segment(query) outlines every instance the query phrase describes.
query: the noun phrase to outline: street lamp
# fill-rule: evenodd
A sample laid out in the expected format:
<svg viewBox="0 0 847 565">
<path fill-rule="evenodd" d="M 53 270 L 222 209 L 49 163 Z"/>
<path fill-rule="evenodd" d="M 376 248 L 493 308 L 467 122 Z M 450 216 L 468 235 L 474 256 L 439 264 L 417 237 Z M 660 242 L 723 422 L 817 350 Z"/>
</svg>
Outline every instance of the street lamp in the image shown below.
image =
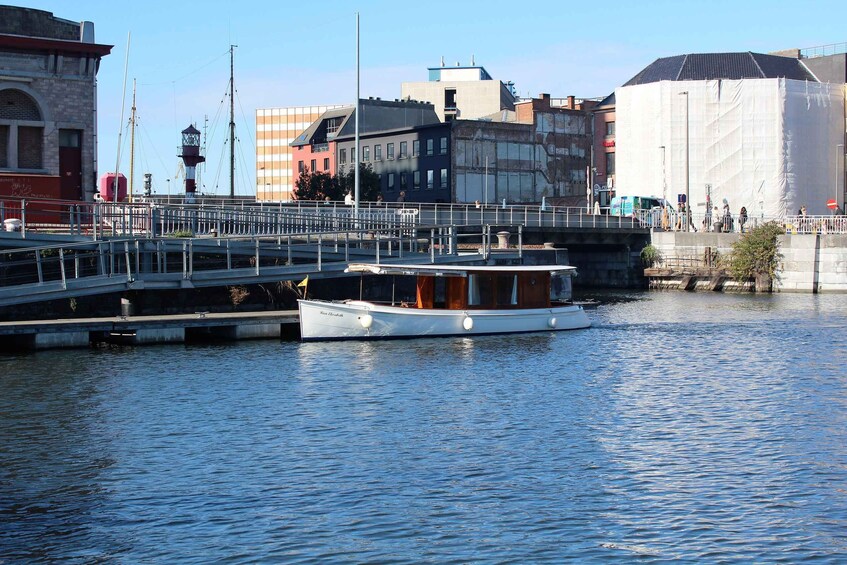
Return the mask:
<svg viewBox="0 0 847 565">
<path fill-rule="evenodd" d="M 662 194 L 665 201 L 667 201 L 666 186 L 666 145 L 662 145 L 658 147 L 662 152 L 662 184 L 663 190 Z"/>
<path fill-rule="evenodd" d="M 686 203 L 684 231 L 690 231 L 689 227 L 691 215 L 689 188 L 690 188 L 689 168 L 690 164 L 690 148 L 689 125 L 689 91 L 684 91 L 679 93 L 679 95 L 684 95 L 686 100 L 685 123 L 686 153 L 685 166 L 685 197 Z"/>
<path fill-rule="evenodd" d="M 844 159 L 844 144 L 836 144 L 835 176 L 835 196 L 836 206 L 839 202 L 839 186 L 838 182 L 839 160 L 843 165 Z"/>
</svg>

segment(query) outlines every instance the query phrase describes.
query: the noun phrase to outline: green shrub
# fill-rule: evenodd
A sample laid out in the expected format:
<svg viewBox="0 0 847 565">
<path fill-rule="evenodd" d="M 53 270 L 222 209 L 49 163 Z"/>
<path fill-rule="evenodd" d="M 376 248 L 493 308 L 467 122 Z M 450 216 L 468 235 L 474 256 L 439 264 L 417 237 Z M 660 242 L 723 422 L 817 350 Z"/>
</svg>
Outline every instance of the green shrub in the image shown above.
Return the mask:
<svg viewBox="0 0 847 565">
<path fill-rule="evenodd" d="M 662 261 L 662 255 L 659 249 L 651 244 L 649 244 L 643 248 L 641 252 L 640 257 L 642 264 L 645 268 L 650 268 Z"/>
<path fill-rule="evenodd" d="M 753 228 L 733 244 L 733 251 L 729 261 L 729 271 L 734 280 L 745 281 L 759 277 L 766 276 L 772 280 L 779 280 L 778 273 L 783 256 L 779 251 L 779 243 L 777 237 L 785 233 L 784 228 L 776 222 L 768 222 Z"/>
<path fill-rule="evenodd" d="M 191 238 L 195 236 L 192 230 L 186 230 L 177 230 L 171 233 L 170 236 L 176 238 Z"/>
</svg>

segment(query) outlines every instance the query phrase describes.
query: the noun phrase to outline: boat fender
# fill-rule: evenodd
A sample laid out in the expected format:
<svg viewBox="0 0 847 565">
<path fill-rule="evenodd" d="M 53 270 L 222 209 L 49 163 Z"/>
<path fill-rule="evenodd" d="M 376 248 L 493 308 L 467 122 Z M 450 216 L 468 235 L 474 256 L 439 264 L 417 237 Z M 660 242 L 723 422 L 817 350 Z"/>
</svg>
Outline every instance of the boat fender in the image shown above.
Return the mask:
<svg viewBox="0 0 847 565">
<path fill-rule="evenodd" d="M 465 330 L 469 331 L 473 329 L 473 327 L 474 323 L 472 318 L 468 316 L 466 316 L 463 321 L 463 326 Z"/>
<path fill-rule="evenodd" d="M 555 316 L 548 318 L 548 326 L 551 328 L 555 328 L 557 324 L 557 319 Z"/>
<path fill-rule="evenodd" d="M 369 329 L 372 325 L 373 321 L 373 317 L 369 314 L 365 314 L 365 315 L 359 317 L 359 319 L 361 326 L 365 329 Z"/>
</svg>

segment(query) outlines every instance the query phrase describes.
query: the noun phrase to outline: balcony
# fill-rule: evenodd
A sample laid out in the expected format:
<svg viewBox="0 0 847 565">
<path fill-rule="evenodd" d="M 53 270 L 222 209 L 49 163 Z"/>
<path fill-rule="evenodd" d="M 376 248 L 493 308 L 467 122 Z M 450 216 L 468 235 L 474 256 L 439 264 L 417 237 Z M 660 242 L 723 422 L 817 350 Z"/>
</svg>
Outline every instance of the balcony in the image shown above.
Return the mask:
<svg viewBox="0 0 847 565">
<path fill-rule="evenodd" d="M 311 147 L 312 153 L 326 152 L 329 151 L 329 144 L 327 143 L 319 143 L 317 144 L 313 144 Z"/>
</svg>

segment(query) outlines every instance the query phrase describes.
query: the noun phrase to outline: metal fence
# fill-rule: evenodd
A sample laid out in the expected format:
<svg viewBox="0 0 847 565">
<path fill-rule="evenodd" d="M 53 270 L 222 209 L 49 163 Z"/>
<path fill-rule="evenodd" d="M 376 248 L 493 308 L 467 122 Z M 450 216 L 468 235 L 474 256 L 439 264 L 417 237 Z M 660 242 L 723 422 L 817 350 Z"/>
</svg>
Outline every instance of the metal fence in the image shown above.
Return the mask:
<svg viewBox="0 0 847 565">
<path fill-rule="evenodd" d="M 635 220 L 641 226 L 664 231 L 686 231 L 704 233 L 742 233 L 765 223 L 773 222 L 781 226 L 787 234 L 847 234 L 847 216 L 841 215 L 808 216 L 796 215 L 777 217 L 755 216 L 741 217 L 737 215 L 691 214 L 687 226 L 685 215 L 676 211 L 665 213 L 661 210 L 640 210 L 635 215 Z"/>
</svg>

